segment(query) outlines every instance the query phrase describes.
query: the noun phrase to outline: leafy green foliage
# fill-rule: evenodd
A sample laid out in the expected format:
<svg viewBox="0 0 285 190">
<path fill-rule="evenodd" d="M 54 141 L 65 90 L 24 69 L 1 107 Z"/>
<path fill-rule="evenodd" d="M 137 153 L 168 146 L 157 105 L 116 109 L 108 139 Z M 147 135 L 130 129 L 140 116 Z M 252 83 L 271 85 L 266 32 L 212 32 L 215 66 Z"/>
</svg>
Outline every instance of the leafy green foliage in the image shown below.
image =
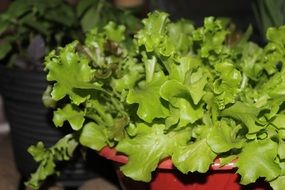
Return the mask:
<svg viewBox="0 0 285 190">
<path fill-rule="evenodd" d="M 261 130 L 261 126 L 258 126 L 256 123 L 256 119 L 259 113 L 259 109 L 254 107 L 255 106 L 248 105 L 244 103 L 240 102 L 236 102 L 235 104 L 228 108 L 223 110 L 221 114 L 224 116 L 229 116 L 241 121 L 242 122 L 245 124 L 248 129 L 249 133 L 253 133 Z"/>
<path fill-rule="evenodd" d="M 136 138 L 126 138 L 119 142 L 119 143 L 116 147 L 117 150 L 124 153 L 129 156 L 128 163 L 120 169 L 128 176 L 136 180 L 146 181 L 147 182 L 151 180 L 151 172 L 155 170 L 159 162 L 159 161 L 172 155 L 175 150 L 177 146 L 185 144 L 185 143 L 189 137 L 189 131 L 187 130 L 176 132 L 164 133 L 165 127 L 163 124 L 157 124 L 149 125 L 142 123 L 136 123 L 137 131 Z M 169 141 L 169 139 L 173 139 L 173 141 Z M 141 159 L 146 158 L 148 159 Z"/>
<path fill-rule="evenodd" d="M 82 111 L 77 107 L 74 105 L 68 104 L 62 109 L 58 109 L 58 110 L 54 112 L 53 123 L 54 123 L 56 127 L 62 127 L 65 120 L 69 122 L 72 129 L 77 130 L 81 129 L 83 125 L 85 119 L 84 116 L 85 115 L 83 111 Z"/>
<path fill-rule="evenodd" d="M 199 171 L 197 172 L 203 173 L 207 172 L 209 169 L 210 164 L 212 164 L 217 155 L 213 152 L 209 146 L 206 141 L 206 139 L 202 139 L 194 142 L 191 144 L 185 146 L 179 147 L 179 149 L 173 154 L 172 159 L 174 164 L 181 172 L 185 173 Z"/>
<path fill-rule="evenodd" d="M 243 143 L 243 139 L 239 139 L 237 136 L 238 133 L 241 128 L 242 127 L 238 125 L 236 126 L 231 126 L 229 125 L 225 122 L 221 121 L 219 124 L 217 121 L 217 125 L 211 128 L 211 132 L 210 130 L 208 137 L 207 138 L 208 145 L 209 144 L 214 152 L 218 153 L 227 152 L 233 149 L 239 149 L 242 147 Z"/>
<path fill-rule="evenodd" d="M 105 128 L 102 126 L 95 123 L 89 123 L 84 126 L 79 139 L 80 143 L 85 146 L 95 150 L 99 150 L 103 148 L 105 146 L 108 139 L 107 140 L 107 135 L 105 132 Z"/>
<path fill-rule="evenodd" d="M 43 60 L 43 56 L 51 49 L 55 47 L 69 42 L 77 38 L 80 36 L 76 27 L 78 28 L 77 19 L 72 6 L 63 1 L 46 0 L 42 1 L 29 0 L 24 2 L 19 0 L 12 2 L 7 11 L 0 14 L 0 33 L 1 39 L 0 50 L 0 59 L 3 59 L 11 65 L 23 68 L 34 69 L 42 67 L 41 61 Z M 39 41 L 35 43 L 34 40 L 40 37 L 43 43 Z"/>
<path fill-rule="evenodd" d="M 285 185 L 285 177 L 284 176 L 280 176 L 282 177 L 279 177 L 271 182 L 270 183 L 271 187 L 275 190 L 282 190 L 282 189 Z"/>
<path fill-rule="evenodd" d="M 284 151 L 285 128 L 284 122 L 285 80 L 284 53 L 285 41 L 276 41 L 276 36 L 284 36 L 283 27 L 268 30 L 269 42 L 263 49 L 249 40 L 250 27 L 242 38 L 232 43 L 229 39 L 232 34 L 228 20 L 220 20 L 212 17 L 206 18 L 203 26 L 196 28 L 188 21 L 171 22 L 166 13 L 154 12 L 142 21 L 143 27 L 134 34 L 128 32 L 127 27 L 111 22 L 101 29 L 96 27 L 87 34 L 85 43 L 75 42 L 51 52 L 45 59 L 45 67 L 49 81 L 53 84 L 51 98 L 62 103 L 56 107 L 54 123 L 60 127 L 66 120 L 79 134 L 79 143 L 98 151 L 105 146 L 113 147 L 128 156 L 129 162 L 120 167 L 125 175 L 140 181 L 150 181 L 152 173 L 162 159 L 171 158 L 175 167 L 184 173 L 193 172 L 207 172 L 216 157 L 221 157 L 224 164 L 238 157 L 237 171 L 241 176 L 241 184 L 254 183 L 259 177 L 263 177 L 276 189 L 280 189 L 285 172 Z"/>
<path fill-rule="evenodd" d="M 84 34 L 96 26 L 101 29 L 110 21 L 125 24 L 131 33 L 136 30 L 138 26 L 138 19 L 130 12 L 121 10 L 113 6 L 105 0 L 80 0 L 77 4 L 73 5 L 61 0 L 43 0 L 39 1 L 35 0 L 29 0 L 25 1 L 19 0 L 11 1 L 11 4 L 8 10 L 0 14 L 0 35 L 1 39 L 0 48 L 0 59 L 9 66 L 18 67 L 24 69 L 35 69 L 42 70 L 43 66 L 42 62 L 45 55 L 50 51 L 58 46 L 62 46 L 75 40 L 83 41 Z M 117 32 L 112 32 L 113 28 L 109 26 L 110 33 L 114 34 Z M 120 26 L 124 28 L 126 26 Z"/>
<path fill-rule="evenodd" d="M 83 57 L 79 57 L 78 55 L 74 53 L 77 43 L 78 42 L 74 42 L 66 46 L 66 48 L 60 50 L 60 56 L 56 56 L 54 50 L 46 57 L 56 64 L 51 64 L 46 67 L 50 72 L 47 76 L 47 80 L 55 80 L 58 82 L 54 86 L 53 90 L 51 93 L 53 99 L 58 100 L 62 99 L 67 95 L 69 95 L 77 105 L 84 102 L 85 98 L 78 94 L 74 92 L 76 86 L 81 87 L 86 83 L 92 80 L 93 74 L 94 72 L 88 64 L 88 59 Z M 61 75 L 65 72 L 69 73 L 69 75 Z"/>
<path fill-rule="evenodd" d="M 38 144 L 30 147 L 29 148 L 28 150 L 29 152 L 39 164 L 37 171 L 33 174 L 31 175 L 31 179 L 27 182 L 25 184 L 30 187 L 36 189 L 40 187 L 41 182 L 43 182 L 48 176 L 53 174 L 57 171 L 55 169 L 56 165 L 55 162 L 58 161 L 69 160 L 78 145 L 78 141 L 76 140 L 74 135 L 70 134 L 64 137 L 56 143 L 56 144 L 49 148 L 45 148 L 43 143 L 42 142 L 38 142 Z"/>
<path fill-rule="evenodd" d="M 245 148 L 242 151 L 236 164 L 238 168 L 237 173 L 241 174 L 242 178 L 241 179 L 241 184 L 248 184 L 256 181 L 260 177 L 265 177 L 267 181 L 273 180 L 280 175 L 281 170 L 279 165 L 275 161 L 277 154 L 277 144 L 269 139 L 264 140 L 249 142 Z M 250 170 L 248 167 L 250 164 Z"/>
<path fill-rule="evenodd" d="M 131 104 L 134 103 L 138 103 L 139 105 L 137 113 L 140 118 L 147 122 L 151 122 L 155 118 L 165 118 L 167 115 L 168 111 L 166 107 L 162 104 L 161 105 L 160 93 L 159 95 L 160 86 L 164 83 L 166 79 L 163 73 L 157 73 L 154 77 L 152 81 L 143 85 L 141 89 L 136 90 L 132 90 L 128 93 L 127 102 Z"/>
</svg>

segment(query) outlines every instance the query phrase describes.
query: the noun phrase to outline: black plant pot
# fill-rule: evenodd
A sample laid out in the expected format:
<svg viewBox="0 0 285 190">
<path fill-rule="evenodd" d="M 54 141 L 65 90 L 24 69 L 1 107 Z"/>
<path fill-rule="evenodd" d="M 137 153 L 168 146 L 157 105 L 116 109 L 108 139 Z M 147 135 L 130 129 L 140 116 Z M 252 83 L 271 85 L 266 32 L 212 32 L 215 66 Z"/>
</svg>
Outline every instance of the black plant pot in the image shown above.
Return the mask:
<svg viewBox="0 0 285 190">
<path fill-rule="evenodd" d="M 24 71 L 16 69 L 12 69 L 1 67 L 0 72 L 0 91 L 2 94 L 4 101 L 4 107 L 7 119 L 11 128 L 11 135 L 16 164 L 22 176 L 26 177 L 33 171 L 36 169 L 36 164 L 28 152 L 26 151 L 29 146 L 36 143 L 41 140 L 48 146 L 50 146 L 55 142 L 63 135 L 62 132 L 52 126 L 50 122 L 50 110 L 44 107 L 41 101 L 41 96 L 47 85 L 45 78 L 44 73 L 40 72 Z"/>
<path fill-rule="evenodd" d="M 49 147 L 57 142 L 67 131 L 63 128 L 55 128 L 51 121 L 51 110 L 43 106 L 42 99 L 42 95 L 48 83 L 45 78 L 46 76 L 44 72 L 34 71 L 28 71 L 17 69 L 12 69 L 0 66 L 0 92 L 3 96 L 5 113 L 10 126 L 11 131 L 12 145 L 15 157 L 16 166 L 25 181 L 30 175 L 37 168 L 37 164 L 32 157 L 27 151 L 28 146 L 36 144 L 39 141 L 44 142 L 47 147 Z M 87 162 L 84 162 L 82 158 L 74 158 L 71 163 L 64 164 L 60 169 L 62 174 L 60 178 L 57 179 L 66 186 L 78 186 L 86 180 L 96 176 L 95 175 L 94 168 L 90 167 Z"/>
</svg>

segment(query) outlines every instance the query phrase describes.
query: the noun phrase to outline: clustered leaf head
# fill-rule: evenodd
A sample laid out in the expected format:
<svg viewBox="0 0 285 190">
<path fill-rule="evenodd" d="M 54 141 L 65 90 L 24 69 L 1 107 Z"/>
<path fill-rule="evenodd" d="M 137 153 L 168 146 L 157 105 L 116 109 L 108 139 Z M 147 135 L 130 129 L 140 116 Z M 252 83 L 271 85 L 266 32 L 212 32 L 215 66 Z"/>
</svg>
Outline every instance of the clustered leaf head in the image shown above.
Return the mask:
<svg viewBox="0 0 285 190">
<path fill-rule="evenodd" d="M 237 173 L 241 175 L 241 184 L 253 183 L 262 176 L 276 190 L 281 188 L 284 176 L 285 112 L 284 114 L 285 70 L 283 66 L 285 54 L 283 41 L 275 40 L 277 36 L 283 35 L 283 27 L 268 29 L 269 43 L 263 48 L 249 40 L 250 27 L 243 37 L 230 44 L 232 32 L 229 21 L 217 19 L 213 17 L 206 18 L 202 27 L 196 27 L 187 20 L 172 22 L 166 13 L 155 11 L 142 21 L 143 27 L 134 34 L 127 33 L 128 28 L 114 23 L 107 24 L 102 30 L 94 29 L 87 35 L 85 43 L 74 42 L 64 47 L 53 51 L 46 57 L 45 64 L 48 80 L 53 83 L 51 94 L 53 100 L 65 102 L 58 105 L 54 115 L 54 122 L 59 128 L 65 121 L 78 133 L 80 145 L 99 151 L 105 146 L 113 147 L 130 158 L 121 168 L 124 174 L 136 180 L 150 182 L 151 174 L 157 167 L 160 161 L 170 157 L 174 166 L 183 173 L 194 172 L 206 172 L 218 156 L 224 164 L 236 158 Z"/>
</svg>

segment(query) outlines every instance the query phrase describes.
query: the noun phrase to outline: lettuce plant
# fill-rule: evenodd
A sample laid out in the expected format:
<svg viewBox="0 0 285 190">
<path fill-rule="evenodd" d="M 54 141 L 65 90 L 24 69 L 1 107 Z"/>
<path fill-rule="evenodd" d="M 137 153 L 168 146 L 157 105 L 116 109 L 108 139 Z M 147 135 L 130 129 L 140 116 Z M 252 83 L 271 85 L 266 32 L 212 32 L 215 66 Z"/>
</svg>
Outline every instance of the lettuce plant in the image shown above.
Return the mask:
<svg viewBox="0 0 285 190">
<path fill-rule="evenodd" d="M 55 162 L 59 160 L 68 160 L 76 146 L 83 146 L 99 151 L 106 146 L 113 147 L 118 151 L 128 156 L 128 162 L 121 167 L 122 172 L 131 179 L 147 182 L 151 181 L 151 175 L 162 159 L 170 158 L 174 166 L 183 173 L 194 172 L 206 172 L 217 157 L 225 164 L 236 159 L 235 166 L 241 177 L 240 183 L 246 185 L 254 182 L 259 178 L 263 178 L 270 183 L 274 190 L 281 190 L 284 186 L 285 176 L 285 115 L 284 111 L 285 91 L 285 68 L 283 67 L 285 54 L 285 27 L 271 28 L 267 31 L 268 44 L 263 48 L 248 40 L 251 32 L 250 27 L 240 40 L 231 40 L 232 32 L 228 22 L 211 17 L 205 18 L 203 27 L 196 27 L 186 20 L 171 22 L 165 12 L 152 12 L 142 21 L 143 27 L 134 34 L 128 32 L 125 26 L 109 22 L 102 30 L 94 29 L 89 32 L 84 43 L 76 41 L 52 51 L 45 58 L 45 70 L 47 74 L 47 80 L 52 82 L 50 97 L 58 102 L 53 118 L 53 123 L 60 128 L 65 122 L 69 123 L 74 132 L 63 138 L 59 143 L 48 149 L 41 143 L 29 148 L 30 152 L 41 165 L 27 184 L 34 188 L 38 188 L 40 183 L 47 176 L 55 172 Z"/>
</svg>

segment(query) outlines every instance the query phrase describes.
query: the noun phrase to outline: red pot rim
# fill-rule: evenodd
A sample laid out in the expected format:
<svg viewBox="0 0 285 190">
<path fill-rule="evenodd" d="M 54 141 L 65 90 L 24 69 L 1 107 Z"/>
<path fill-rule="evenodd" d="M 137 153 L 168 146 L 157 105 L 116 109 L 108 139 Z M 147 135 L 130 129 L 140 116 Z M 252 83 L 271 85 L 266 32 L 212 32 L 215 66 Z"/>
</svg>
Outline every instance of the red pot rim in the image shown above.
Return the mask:
<svg viewBox="0 0 285 190">
<path fill-rule="evenodd" d="M 125 155 L 118 152 L 117 152 L 115 148 L 105 147 L 99 151 L 99 155 L 100 155 L 108 159 L 122 164 L 126 164 L 128 161 L 128 157 Z M 232 170 L 235 168 L 235 164 L 236 160 L 233 161 L 225 165 L 223 165 L 220 163 L 220 159 L 216 159 L 212 165 L 210 167 L 211 170 Z M 158 168 L 163 169 L 174 169 L 175 167 L 172 163 L 171 159 L 169 158 L 163 160 L 159 163 Z"/>
</svg>

